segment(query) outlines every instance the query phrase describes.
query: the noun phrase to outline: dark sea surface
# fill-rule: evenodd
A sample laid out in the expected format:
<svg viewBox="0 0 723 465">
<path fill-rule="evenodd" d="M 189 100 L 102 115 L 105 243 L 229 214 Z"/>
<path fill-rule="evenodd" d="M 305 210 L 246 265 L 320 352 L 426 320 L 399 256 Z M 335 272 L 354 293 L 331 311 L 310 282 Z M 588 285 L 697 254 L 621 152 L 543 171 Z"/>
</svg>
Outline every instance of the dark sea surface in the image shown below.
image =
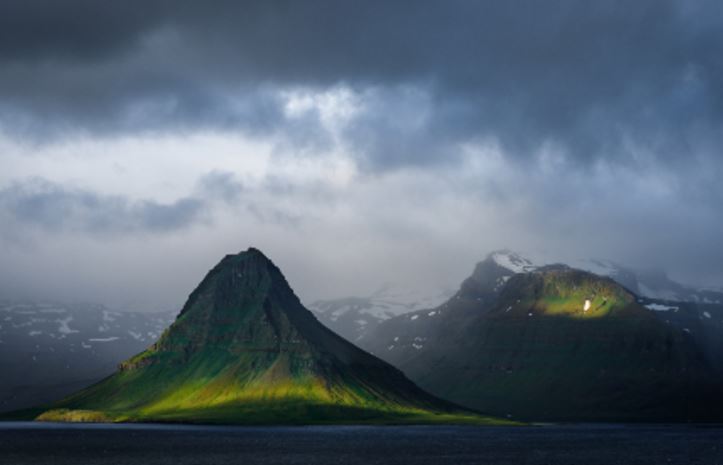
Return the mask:
<svg viewBox="0 0 723 465">
<path fill-rule="evenodd" d="M 584 465 L 607 464 L 723 464 L 723 426 L 659 425 L 557 425 L 524 427 L 400 426 L 220 427 L 206 426 L 52 424 L 9 422 L 0 424 L 0 465 L 159 464 L 181 465 L 230 464 L 414 464 L 565 464 Z"/>
</svg>

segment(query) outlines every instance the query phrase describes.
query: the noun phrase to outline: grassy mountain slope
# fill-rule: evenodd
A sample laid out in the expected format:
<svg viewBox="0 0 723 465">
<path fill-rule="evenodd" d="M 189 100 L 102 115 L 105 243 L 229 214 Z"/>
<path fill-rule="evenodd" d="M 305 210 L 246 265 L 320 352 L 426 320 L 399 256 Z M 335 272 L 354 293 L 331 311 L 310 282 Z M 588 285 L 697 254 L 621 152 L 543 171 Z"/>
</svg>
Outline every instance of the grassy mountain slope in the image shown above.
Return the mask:
<svg viewBox="0 0 723 465">
<path fill-rule="evenodd" d="M 86 421 L 171 421 L 215 423 L 324 423 L 391 422 L 395 423 L 454 422 L 484 423 L 493 421 L 440 400 L 424 392 L 393 367 L 347 342 L 320 324 L 300 302 L 277 267 L 255 248 L 245 252 L 225 257 L 205 278 L 192 294 L 175 322 L 150 349 L 122 363 L 117 374 L 62 401 L 39 416 L 39 420 Z"/>
</svg>

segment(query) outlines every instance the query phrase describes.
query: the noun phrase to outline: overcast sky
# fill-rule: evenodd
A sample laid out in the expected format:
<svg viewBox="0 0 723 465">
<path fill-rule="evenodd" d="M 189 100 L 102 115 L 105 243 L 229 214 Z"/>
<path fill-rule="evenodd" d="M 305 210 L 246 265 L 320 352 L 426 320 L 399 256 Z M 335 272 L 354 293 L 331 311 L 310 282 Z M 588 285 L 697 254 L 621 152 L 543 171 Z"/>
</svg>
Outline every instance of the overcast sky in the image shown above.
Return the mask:
<svg viewBox="0 0 723 465">
<path fill-rule="evenodd" d="M 123 2 L 4 0 L 0 2 L 0 296 L 95 301 L 118 307 L 141 309 L 178 308 L 203 276 L 223 255 L 258 246 L 281 267 L 303 300 L 369 293 L 384 283 L 432 289 L 455 287 L 490 250 L 505 247 L 554 258 L 597 257 L 642 267 L 661 267 L 683 282 L 723 286 L 723 3 L 717 0 L 555 1 L 127 1 Z"/>
</svg>

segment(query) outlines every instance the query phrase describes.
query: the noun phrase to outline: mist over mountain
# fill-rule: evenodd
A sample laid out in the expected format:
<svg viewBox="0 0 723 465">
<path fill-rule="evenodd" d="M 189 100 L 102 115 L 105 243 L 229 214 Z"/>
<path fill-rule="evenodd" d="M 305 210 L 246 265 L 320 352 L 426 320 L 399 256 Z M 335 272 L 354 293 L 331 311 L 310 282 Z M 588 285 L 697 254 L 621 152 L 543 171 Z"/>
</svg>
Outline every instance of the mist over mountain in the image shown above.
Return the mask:
<svg viewBox="0 0 723 465">
<path fill-rule="evenodd" d="M 332 330 L 349 340 L 357 344 L 368 332 L 373 331 L 378 324 L 390 318 L 417 310 L 435 307 L 452 295 L 452 291 L 423 291 L 399 288 L 388 283 L 368 297 L 352 297 L 315 301 L 309 305 L 310 310 L 316 314 L 320 321 Z"/>
<path fill-rule="evenodd" d="M 31 407 L 58 399 L 107 376 L 115 371 L 119 362 L 139 352 L 155 341 L 173 320 L 176 312 L 147 313 L 114 311 L 100 305 L 2 301 L 0 305 L 0 371 L 2 378 L 0 385 L 0 411 L 8 411 Z"/>
<path fill-rule="evenodd" d="M 721 6 L 716 1 L 640 0 L 633 5 L 615 1 L 587 8 L 569 0 L 504 2 L 422 1 L 412 7 L 394 2 L 314 0 L 303 6 L 275 0 L 247 3 L 149 0 L 142 5 L 99 5 L 88 1 L 6 0 L 0 6 L 0 167 L 0 296 L 23 300 L 91 301 L 135 311 L 180 308 L 179 298 L 212 263 L 211 258 L 252 242 L 282 260 L 282 266 L 305 302 L 367 295 L 385 281 L 441 290 L 455 287 L 484 252 L 502 247 L 543 253 L 561 259 L 601 257 L 639 269 L 667 269 L 673 281 L 715 288 L 723 287 L 721 232 L 723 89 Z"/>
</svg>

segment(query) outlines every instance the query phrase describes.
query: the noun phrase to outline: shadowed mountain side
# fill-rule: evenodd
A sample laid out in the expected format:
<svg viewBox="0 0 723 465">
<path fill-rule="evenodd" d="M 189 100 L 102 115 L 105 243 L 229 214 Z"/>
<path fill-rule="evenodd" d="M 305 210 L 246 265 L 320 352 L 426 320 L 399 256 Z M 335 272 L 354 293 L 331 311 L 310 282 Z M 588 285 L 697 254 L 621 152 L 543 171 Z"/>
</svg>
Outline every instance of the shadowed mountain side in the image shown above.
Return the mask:
<svg viewBox="0 0 723 465">
<path fill-rule="evenodd" d="M 424 389 L 449 400 L 498 415 L 533 420 L 643 421 L 720 420 L 723 416 L 723 402 L 719 398 L 721 377 L 713 362 L 689 333 L 658 318 L 654 312 L 642 306 L 634 295 L 610 279 L 561 266 L 552 266 L 513 275 L 497 286 L 484 285 L 497 283 L 500 277 L 493 273 L 485 279 L 482 272 L 486 266 L 479 266 L 451 300 L 437 308 L 389 320 L 379 327 L 371 345 L 364 346 L 399 367 Z"/>
<path fill-rule="evenodd" d="M 240 254 L 227 256 L 210 272 L 193 292 L 174 323 L 150 349 L 122 363 L 117 374 L 60 402 L 39 416 L 39 420 L 88 421 L 165 421 L 219 423 L 334 423 L 378 422 L 391 423 L 460 422 L 482 423 L 494 421 L 428 395 L 390 365 L 352 345 L 323 326 L 300 302 L 277 267 L 258 250 L 250 249 Z"/>
</svg>

